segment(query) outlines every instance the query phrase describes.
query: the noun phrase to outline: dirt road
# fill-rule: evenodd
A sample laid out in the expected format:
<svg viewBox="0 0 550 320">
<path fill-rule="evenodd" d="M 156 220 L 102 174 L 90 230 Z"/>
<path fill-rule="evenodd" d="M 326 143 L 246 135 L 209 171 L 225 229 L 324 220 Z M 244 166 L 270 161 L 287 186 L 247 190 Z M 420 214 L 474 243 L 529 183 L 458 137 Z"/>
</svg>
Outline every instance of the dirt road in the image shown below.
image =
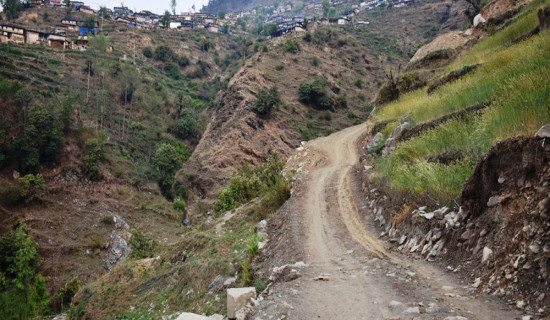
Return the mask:
<svg viewBox="0 0 550 320">
<path fill-rule="evenodd" d="M 285 246 L 294 246 L 301 249 L 307 266 L 295 269 L 302 275 L 296 280 L 275 283 L 255 314 L 255 319 L 376 319 L 514 319 L 522 317 L 491 296 L 476 295 L 468 283 L 462 283 L 452 274 L 438 266 L 392 251 L 386 243 L 378 238 L 376 229 L 370 222 L 372 218 L 356 179 L 357 165 L 360 153 L 356 146 L 358 140 L 367 129 L 364 124 L 310 142 L 290 161 L 298 164 L 298 173 L 302 183 L 302 190 L 295 191 L 285 207 L 288 223 L 292 225 L 283 237 L 286 242 Z"/>
</svg>

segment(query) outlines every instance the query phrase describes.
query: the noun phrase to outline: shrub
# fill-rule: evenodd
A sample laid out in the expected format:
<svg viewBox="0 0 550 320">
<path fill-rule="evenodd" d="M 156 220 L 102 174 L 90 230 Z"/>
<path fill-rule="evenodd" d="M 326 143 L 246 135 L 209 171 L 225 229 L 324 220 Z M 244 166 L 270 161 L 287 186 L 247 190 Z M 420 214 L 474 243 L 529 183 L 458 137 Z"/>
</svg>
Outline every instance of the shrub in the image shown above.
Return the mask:
<svg viewBox="0 0 550 320">
<path fill-rule="evenodd" d="M 189 65 L 190 63 L 190 62 L 189 58 L 185 55 L 178 57 L 178 62 L 179 66 L 183 68 Z"/>
<path fill-rule="evenodd" d="M 190 108 L 185 108 L 181 110 L 180 115 L 177 126 L 177 132 L 180 137 L 184 139 L 187 138 L 191 138 L 196 136 L 198 132 L 197 131 L 198 123 L 197 118 L 194 113 Z"/>
<path fill-rule="evenodd" d="M 305 104 L 310 105 L 319 109 L 328 109 L 332 107 L 332 102 L 326 90 L 327 80 L 323 77 L 317 77 L 314 81 L 310 83 L 307 79 L 303 79 L 299 87 L 299 100 Z"/>
<path fill-rule="evenodd" d="M 317 57 L 313 57 L 312 62 L 313 66 L 318 67 L 320 63 L 318 58 Z"/>
<path fill-rule="evenodd" d="M 187 216 L 186 203 L 182 200 L 178 200 L 173 203 L 173 209 L 179 212 L 181 216 L 181 220 L 182 224 L 186 224 Z"/>
<path fill-rule="evenodd" d="M 155 153 L 153 161 L 155 166 L 159 173 L 159 186 L 163 195 L 169 199 L 172 199 L 174 195 L 173 192 L 173 187 L 175 180 L 174 175 L 181 165 L 183 160 L 181 156 L 178 152 L 175 147 L 171 145 L 166 143 L 162 143 L 157 149 Z"/>
<path fill-rule="evenodd" d="M 336 100 L 336 105 L 341 108 L 347 108 L 347 98 L 345 94 L 341 93 L 342 94 L 337 95 Z"/>
<path fill-rule="evenodd" d="M 46 189 L 44 177 L 40 174 L 32 175 L 34 174 L 28 174 L 18 179 L 19 189 L 21 199 L 25 199 L 26 202 L 31 202 L 38 198 L 43 197 Z"/>
<path fill-rule="evenodd" d="M 283 45 L 286 51 L 289 52 L 294 53 L 294 54 L 300 51 L 301 49 L 300 42 L 299 44 L 299 39 L 295 38 L 293 39 L 288 39 L 283 42 Z"/>
<path fill-rule="evenodd" d="M 114 224 L 114 220 L 112 216 L 110 216 L 106 215 L 102 217 L 101 222 L 105 224 L 110 225 Z"/>
<path fill-rule="evenodd" d="M 67 282 L 63 287 L 57 288 L 53 304 L 56 311 L 63 311 L 69 308 L 72 300 L 76 293 L 81 289 L 82 285 L 81 281 L 77 277 L 73 277 L 69 282 Z"/>
<path fill-rule="evenodd" d="M 269 116 L 273 108 L 276 108 L 281 102 L 280 95 L 277 86 L 273 85 L 269 90 L 263 88 L 259 90 L 258 95 L 256 102 L 256 112 L 264 117 Z"/>
<path fill-rule="evenodd" d="M 153 50 L 151 46 L 147 46 L 143 48 L 143 55 L 148 58 L 154 57 L 153 56 Z"/>
<path fill-rule="evenodd" d="M 130 258 L 139 259 L 148 258 L 153 256 L 154 252 L 158 246 L 158 241 L 152 238 L 152 236 L 140 227 L 138 227 L 132 231 L 131 236 L 129 240 L 129 244 L 132 250 L 130 254 Z"/>
<path fill-rule="evenodd" d="M 280 64 L 277 64 L 275 67 L 276 70 L 279 71 L 283 70 L 284 69 L 284 65 Z"/>
<path fill-rule="evenodd" d="M 99 163 L 103 160 L 104 156 L 104 134 L 98 139 L 94 138 L 86 140 L 85 146 L 84 167 L 84 171 L 87 176 L 93 181 L 98 181 L 101 177 L 99 171 Z"/>
<path fill-rule="evenodd" d="M 309 32 L 307 32 L 304 37 L 304 39 L 303 37 L 304 41 L 308 42 L 312 42 L 313 37 L 311 33 Z"/>
<path fill-rule="evenodd" d="M 154 59 L 158 61 L 167 62 L 171 62 L 175 60 L 176 60 L 176 55 L 172 50 L 170 47 L 164 45 L 156 48 L 154 52 Z"/>
<path fill-rule="evenodd" d="M 35 105 L 29 112 L 29 122 L 22 137 L 17 140 L 15 144 L 19 163 L 19 168 L 24 173 L 33 173 L 37 171 L 41 162 L 50 163 L 57 160 L 59 151 L 62 145 L 62 132 L 60 127 L 52 105 L 45 106 Z"/>
</svg>

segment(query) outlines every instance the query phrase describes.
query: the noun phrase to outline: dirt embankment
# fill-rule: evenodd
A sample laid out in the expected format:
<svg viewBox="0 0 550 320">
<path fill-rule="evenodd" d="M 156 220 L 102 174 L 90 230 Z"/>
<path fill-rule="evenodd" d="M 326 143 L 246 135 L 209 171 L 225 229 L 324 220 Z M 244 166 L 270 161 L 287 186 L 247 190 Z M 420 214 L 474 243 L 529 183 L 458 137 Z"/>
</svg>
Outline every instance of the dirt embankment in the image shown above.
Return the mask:
<svg viewBox="0 0 550 320">
<path fill-rule="evenodd" d="M 428 260 L 437 260 L 444 266 L 468 279 L 473 290 L 502 297 L 505 301 L 531 315 L 549 316 L 550 291 L 549 273 L 550 263 L 550 146 L 547 138 L 519 137 L 499 142 L 477 166 L 472 176 L 464 185 L 459 207 L 432 210 L 412 204 L 404 207 L 370 180 L 369 170 L 365 170 L 363 186 L 374 210 L 375 219 L 383 230 L 381 236 L 394 243 L 398 250 L 421 256 Z"/>
</svg>

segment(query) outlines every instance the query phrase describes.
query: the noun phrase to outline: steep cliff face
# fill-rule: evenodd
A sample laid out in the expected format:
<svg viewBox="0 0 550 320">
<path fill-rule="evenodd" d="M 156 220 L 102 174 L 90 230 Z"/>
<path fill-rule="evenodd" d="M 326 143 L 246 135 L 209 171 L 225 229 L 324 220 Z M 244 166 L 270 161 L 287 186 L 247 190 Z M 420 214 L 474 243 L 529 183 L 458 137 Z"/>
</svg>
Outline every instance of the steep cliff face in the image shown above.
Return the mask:
<svg viewBox="0 0 550 320">
<path fill-rule="evenodd" d="M 263 76 L 260 70 L 253 68 L 252 63 L 248 63 L 238 72 L 230 82 L 227 90 L 221 93 L 216 99 L 215 104 L 217 108 L 202 138 L 193 155 L 184 168 L 178 175 L 179 179 L 186 177 L 195 190 L 198 197 L 203 198 L 217 191 L 217 187 L 221 185 L 237 170 L 245 163 L 254 165 L 260 162 L 268 156 L 271 151 L 276 151 L 285 156 L 294 148 L 299 145 L 301 135 L 295 130 L 289 129 L 292 125 L 285 114 L 277 113 L 268 118 L 261 118 L 254 110 L 257 90 L 271 86 Z M 286 90 L 282 86 L 281 91 Z"/>
</svg>

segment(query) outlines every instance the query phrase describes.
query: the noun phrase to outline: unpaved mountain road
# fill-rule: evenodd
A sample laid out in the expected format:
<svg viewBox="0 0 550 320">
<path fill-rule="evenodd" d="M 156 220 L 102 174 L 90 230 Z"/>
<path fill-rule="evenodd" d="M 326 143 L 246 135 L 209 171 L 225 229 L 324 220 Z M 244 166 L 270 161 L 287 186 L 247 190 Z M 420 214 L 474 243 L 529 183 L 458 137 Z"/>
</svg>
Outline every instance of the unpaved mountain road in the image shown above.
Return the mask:
<svg viewBox="0 0 550 320">
<path fill-rule="evenodd" d="M 378 239 L 367 204 L 361 194 L 359 183 L 356 179 L 360 154 L 356 144 L 366 129 L 365 124 L 349 128 L 329 136 L 309 142 L 292 161 L 300 164 L 299 174 L 303 182 L 301 191 L 294 192 L 285 209 L 295 208 L 295 213 L 290 213 L 293 227 L 285 238 L 288 246 L 298 246 L 304 253 L 306 267 L 296 268 L 302 276 L 292 281 L 274 283 L 252 318 L 259 319 L 447 319 L 521 319 L 521 316 L 493 297 L 475 294 L 469 287 L 468 283 L 462 283 L 447 271 L 443 271 L 439 266 L 392 251 L 383 240 Z M 323 280 L 314 280 L 322 275 Z"/>
</svg>

